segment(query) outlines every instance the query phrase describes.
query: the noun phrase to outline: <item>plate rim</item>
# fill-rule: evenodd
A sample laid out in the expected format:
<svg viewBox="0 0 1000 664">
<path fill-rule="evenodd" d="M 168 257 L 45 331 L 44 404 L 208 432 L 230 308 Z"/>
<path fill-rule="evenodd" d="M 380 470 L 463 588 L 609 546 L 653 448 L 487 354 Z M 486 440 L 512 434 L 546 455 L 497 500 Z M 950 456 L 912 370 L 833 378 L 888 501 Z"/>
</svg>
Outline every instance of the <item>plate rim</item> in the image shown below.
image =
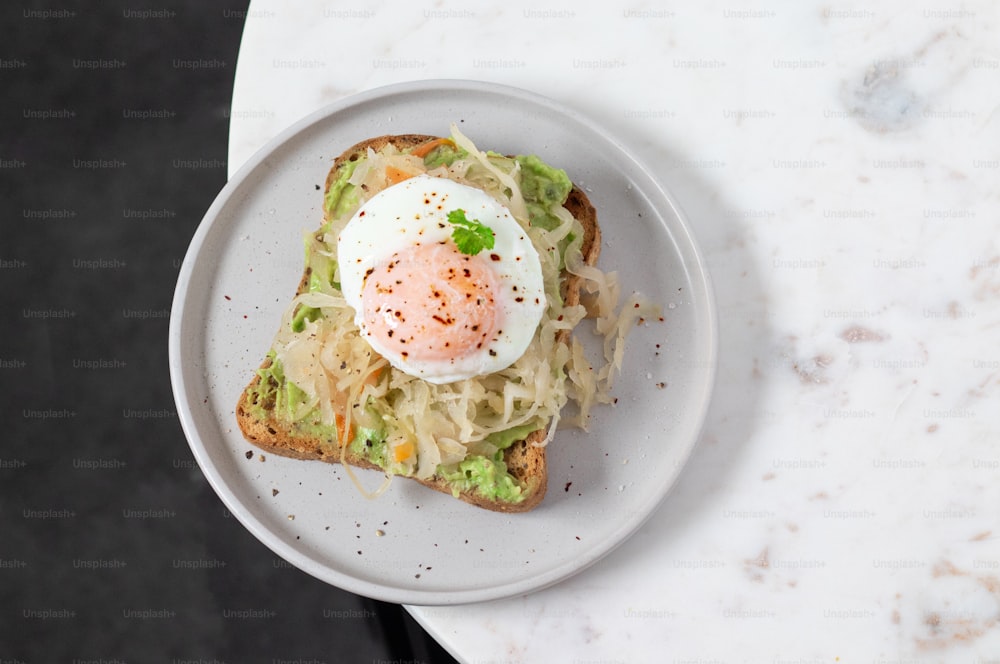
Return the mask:
<svg viewBox="0 0 1000 664">
<path fill-rule="evenodd" d="M 570 578 L 602 559 L 635 534 L 657 510 L 671 492 L 695 448 L 702 432 L 717 379 L 718 337 L 718 312 L 711 278 L 705 259 L 686 215 L 672 194 L 648 166 L 613 133 L 579 112 L 549 97 L 518 87 L 469 79 L 435 78 L 383 85 L 343 97 L 308 114 L 281 131 L 252 154 L 225 184 L 203 216 L 190 241 L 180 268 L 172 302 L 168 334 L 168 362 L 172 391 L 182 429 L 195 459 L 213 490 L 229 512 L 266 547 L 301 570 L 329 584 L 353 593 L 385 601 L 422 606 L 461 604 L 496 600 L 538 591 Z M 182 330 L 186 316 L 185 303 L 192 284 L 191 280 L 201 248 L 220 214 L 246 181 L 280 148 L 303 132 L 353 107 L 388 97 L 436 91 L 496 94 L 545 108 L 586 128 L 611 143 L 619 154 L 645 175 L 657 195 L 667 202 L 678 223 L 667 229 L 692 260 L 687 271 L 704 292 L 704 300 L 698 303 L 708 329 L 701 331 L 707 338 L 708 368 L 702 387 L 704 393 L 689 441 L 685 441 L 672 481 L 654 497 L 648 510 L 607 545 L 595 547 L 581 553 L 575 565 L 558 565 L 544 573 L 504 584 L 458 590 L 415 590 L 371 582 L 325 564 L 288 545 L 278 537 L 239 500 L 210 459 L 191 410 L 192 397 L 184 380 Z"/>
</svg>

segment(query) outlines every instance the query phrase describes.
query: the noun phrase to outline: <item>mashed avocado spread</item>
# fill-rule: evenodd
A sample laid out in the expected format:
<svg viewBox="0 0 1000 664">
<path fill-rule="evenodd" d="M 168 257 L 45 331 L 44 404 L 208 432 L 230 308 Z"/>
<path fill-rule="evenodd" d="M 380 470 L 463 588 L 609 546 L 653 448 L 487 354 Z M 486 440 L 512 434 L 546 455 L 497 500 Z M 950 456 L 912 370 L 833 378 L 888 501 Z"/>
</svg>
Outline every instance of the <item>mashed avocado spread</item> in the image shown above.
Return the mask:
<svg viewBox="0 0 1000 664">
<path fill-rule="evenodd" d="M 356 204 L 358 195 L 354 186 L 348 182 L 359 161 L 347 161 L 340 167 L 337 180 L 332 183 L 325 195 L 324 202 L 324 209 L 332 219 L 344 213 Z"/>
</svg>

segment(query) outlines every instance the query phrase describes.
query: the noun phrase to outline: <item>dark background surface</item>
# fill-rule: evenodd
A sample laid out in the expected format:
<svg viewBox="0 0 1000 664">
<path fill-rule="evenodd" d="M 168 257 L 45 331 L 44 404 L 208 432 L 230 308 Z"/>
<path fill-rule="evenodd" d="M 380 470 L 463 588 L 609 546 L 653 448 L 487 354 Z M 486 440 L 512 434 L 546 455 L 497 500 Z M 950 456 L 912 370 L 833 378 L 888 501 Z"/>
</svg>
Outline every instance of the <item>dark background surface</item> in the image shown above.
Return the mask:
<svg viewBox="0 0 1000 664">
<path fill-rule="evenodd" d="M 181 430 L 171 392 L 167 356 L 169 312 L 180 263 L 199 221 L 225 182 L 229 112 L 237 54 L 247 1 L 170 0 L 152 6 L 119 1 L 81 4 L 7 3 L 0 11 L 0 224 L 0 405 L 4 430 L 0 451 L 0 662 L 356 662 L 454 662 L 400 607 L 360 598 L 322 583 L 279 560 L 230 516 L 198 470 Z"/>
</svg>

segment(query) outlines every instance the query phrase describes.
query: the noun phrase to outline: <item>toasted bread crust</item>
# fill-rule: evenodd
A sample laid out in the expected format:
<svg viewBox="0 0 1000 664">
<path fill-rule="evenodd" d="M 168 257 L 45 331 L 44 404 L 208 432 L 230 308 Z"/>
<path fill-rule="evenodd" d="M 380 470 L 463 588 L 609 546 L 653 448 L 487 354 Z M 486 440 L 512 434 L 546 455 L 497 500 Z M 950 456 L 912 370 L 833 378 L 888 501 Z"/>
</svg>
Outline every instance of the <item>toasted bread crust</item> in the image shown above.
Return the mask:
<svg viewBox="0 0 1000 664">
<path fill-rule="evenodd" d="M 258 447 L 270 453 L 298 459 L 340 463 L 343 455 L 338 442 L 296 431 L 291 426 L 272 415 L 266 419 L 260 419 L 253 414 L 250 401 L 261 378 L 257 374 L 242 392 L 236 407 L 236 420 L 245 438 Z M 515 513 L 529 511 L 540 504 L 547 490 L 547 471 L 546 448 L 538 444 L 545 439 L 547 430 L 539 429 L 505 450 L 504 459 L 509 473 L 525 487 L 525 500 L 515 503 L 487 499 L 472 491 L 461 492 L 457 497 L 465 502 L 488 510 Z M 564 206 L 583 224 L 584 234 L 582 249 L 584 261 L 591 265 L 596 263 L 600 250 L 600 231 L 595 210 L 585 193 L 574 185 Z M 349 148 L 336 158 L 328 174 L 324 189 L 324 196 L 335 181 L 339 167 L 346 161 L 352 161 L 366 154 L 369 148 L 377 152 L 390 143 L 402 151 L 436 138 L 428 135 L 405 134 L 381 136 L 362 141 Z M 578 304 L 580 296 L 580 278 L 566 274 L 563 283 L 563 296 L 568 305 Z M 382 471 L 379 467 L 347 449 L 342 459 L 351 466 Z M 411 478 L 432 489 L 449 494 L 453 492 L 444 478 L 435 477 L 425 480 Z M 300 294 L 307 289 L 309 276 L 307 268 L 296 292 Z M 260 367 L 265 369 L 272 362 L 268 357 Z M 559 333 L 564 341 L 570 331 L 565 330 Z M 338 421 L 338 429 L 342 435 L 342 424 Z"/>
</svg>

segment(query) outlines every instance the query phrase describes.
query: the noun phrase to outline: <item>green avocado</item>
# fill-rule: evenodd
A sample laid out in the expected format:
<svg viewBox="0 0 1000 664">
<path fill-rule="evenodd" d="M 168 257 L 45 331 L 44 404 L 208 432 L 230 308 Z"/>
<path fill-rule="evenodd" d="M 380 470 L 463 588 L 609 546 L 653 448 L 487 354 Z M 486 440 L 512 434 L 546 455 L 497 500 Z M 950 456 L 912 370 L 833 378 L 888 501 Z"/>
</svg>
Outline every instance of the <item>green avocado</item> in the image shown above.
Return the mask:
<svg viewBox="0 0 1000 664">
<path fill-rule="evenodd" d="M 311 240 L 306 242 L 306 262 L 310 269 L 308 288 L 309 292 L 316 292 L 331 293 L 331 288 L 340 291 L 340 285 L 334 279 L 337 266 L 337 262 L 330 256 L 314 250 L 315 245 Z"/>
<path fill-rule="evenodd" d="M 531 225 L 548 230 L 554 230 L 562 222 L 550 211 L 555 207 L 564 205 L 573 186 L 572 182 L 564 170 L 551 167 L 535 155 L 527 155 L 514 158 L 520 166 L 522 195 L 524 196 Z M 564 265 L 564 257 L 566 248 L 577 236 L 572 232 L 567 234 L 560 243 L 560 270 Z"/>
<path fill-rule="evenodd" d="M 282 365 L 273 350 L 268 352 L 267 356 L 271 361 L 268 367 L 257 369 L 260 379 L 256 386 L 247 393 L 247 403 L 253 415 L 259 419 L 266 419 L 272 411 L 283 414 L 289 418 L 293 416 L 295 403 L 303 403 L 303 393 L 293 384 L 285 379 Z"/>
<path fill-rule="evenodd" d="M 291 328 L 295 333 L 302 332 L 305 328 L 306 321 L 312 322 L 321 317 L 321 312 L 319 308 L 304 306 L 299 306 L 291 322 Z"/>
<path fill-rule="evenodd" d="M 520 165 L 522 194 L 526 200 L 536 202 L 546 208 L 551 206 L 564 204 L 573 185 L 565 170 L 551 167 L 535 155 L 522 155 L 515 158 L 516 162 Z"/>
<path fill-rule="evenodd" d="M 364 457 L 381 468 L 387 468 L 387 454 L 386 433 L 384 429 L 372 429 L 359 427 L 356 431 L 355 436 L 350 446 L 351 452 Z"/>
<path fill-rule="evenodd" d="M 347 161 L 340 167 L 337 179 L 331 185 L 324 198 L 324 209 L 330 218 L 337 218 L 353 206 L 357 204 L 358 196 L 354 186 L 348 182 L 360 160 Z"/>
<path fill-rule="evenodd" d="M 525 439 L 530 434 L 541 427 L 535 423 L 530 423 L 493 433 L 488 435 L 485 440 L 500 450 L 505 450 L 515 442 Z"/>
<path fill-rule="evenodd" d="M 522 501 L 525 497 L 522 488 L 508 472 L 505 464 L 502 459 L 502 450 L 490 457 L 479 455 L 470 455 L 451 470 L 439 466 L 438 473 L 449 483 L 454 497 L 465 491 L 472 491 L 486 499 L 514 503 Z"/>
<path fill-rule="evenodd" d="M 450 143 L 443 143 L 430 151 L 423 159 L 425 166 L 429 169 L 433 169 L 442 166 L 449 166 L 458 159 L 467 156 L 467 152 Z"/>
<path fill-rule="evenodd" d="M 333 280 L 337 264 L 333 259 L 319 252 L 313 251 L 314 245 L 314 238 L 308 237 L 305 243 L 305 260 L 309 268 L 308 292 L 313 293 L 317 292 L 330 293 L 332 289 L 340 290 L 340 284 Z M 320 308 L 305 306 L 299 306 L 295 313 L 291 322 L 291 330 L 297 333 L 304 331 L 306 322 L 314 321 L 323 316 Z"/>
</svg>

